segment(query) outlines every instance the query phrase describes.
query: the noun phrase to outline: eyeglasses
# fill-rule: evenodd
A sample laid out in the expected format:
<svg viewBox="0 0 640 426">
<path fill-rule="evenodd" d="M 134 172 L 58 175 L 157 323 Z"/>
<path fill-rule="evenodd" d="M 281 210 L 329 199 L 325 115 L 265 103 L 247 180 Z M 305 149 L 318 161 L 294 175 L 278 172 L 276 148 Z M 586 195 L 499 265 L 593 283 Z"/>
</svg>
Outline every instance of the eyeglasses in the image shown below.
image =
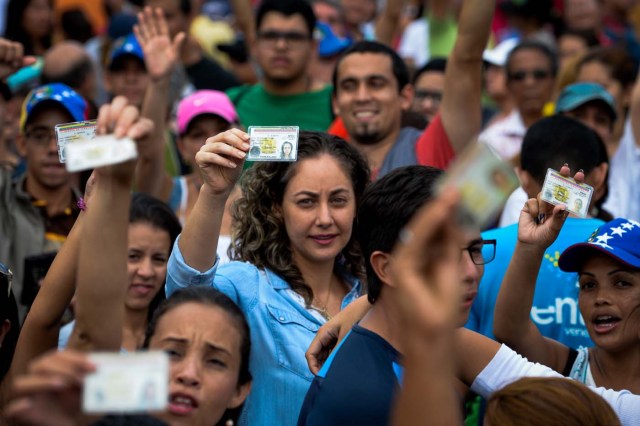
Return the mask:
<svg viewBox="0 0 640 426">
<path fill-rule="evenodd" d="M 0 291 L 3 291 L 0 294 L 4 294 L 4 288 L 6 287 L 7 298 L 10 297 L 12 286 L 13 272 L 5 265 L 0 262 Z"/>
<path fill-rule="evenodd" d="M 538 81 L 546 79 L 551 76 L 551 72 L 547 70 L 539 69 L 529 71 L 520 71 L 510 72 L 508 75 L 509 80 L 520 82 L 526 80 L 527 76 L 531 76 L 534 80 Z"/>
<path fill-rule="evenodd" d="M 34 144 L 40 147 L 48 147 L 51 141 L 56 139 L 56 135 L 54 131 L 42 128 L 35 128 L 37 129 L 27 130 L 25 133 L 26 139 L 30 141 L 34 142 Z"/>
<path fill-rule="evenodd" d="M 420 102 L 429 99 L 435 104 L 440 104 L 443 95 L 442 92 L 435 91 L 423 90 L 419 89 L 415 91 L 415 99 Z"/>
<path fill-rule="evenodd" d="M 262 42 L 267 45 L 276 45 L 279 40 L 284 40 L 287 45 L 295 46 L 299 46 L 303 43 L 312 39 L 308 34 L 292 31 L 289 32 L 269 31 L 263 31 L 258 33 L 258 39 Z"/>
<path fill-rule="evenodd" d="M 497 241 L 494 239 L 490 240 L 482 240 L 476 241 L 467 247 L 466 247 L 461 250 L 468 252 L 471 259 L 474 264 L 479 265 L 483 265 L 489 263 L 494 260 L 496 251 L 496 245 Z"/>
</svg>

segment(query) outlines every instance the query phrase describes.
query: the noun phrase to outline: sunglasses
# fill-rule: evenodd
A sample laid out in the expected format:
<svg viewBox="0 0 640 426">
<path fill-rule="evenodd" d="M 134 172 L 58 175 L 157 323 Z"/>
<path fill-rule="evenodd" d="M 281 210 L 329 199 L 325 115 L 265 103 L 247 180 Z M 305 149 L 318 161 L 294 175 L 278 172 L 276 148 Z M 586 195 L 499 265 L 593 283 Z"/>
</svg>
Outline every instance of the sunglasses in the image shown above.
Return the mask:
<svg viewBox="0 0 640 426">
<path fill-rule="evenodd" d="M 509 80 L 520 82 L 525 80 L 530 75 L 534 80 L 538 81 L 546 79 L 551 76 L 551 72 L 546 70 L 537 69 L 530 71 L 517 71 L 509 73 L 508 76 Z"/>
</svg>

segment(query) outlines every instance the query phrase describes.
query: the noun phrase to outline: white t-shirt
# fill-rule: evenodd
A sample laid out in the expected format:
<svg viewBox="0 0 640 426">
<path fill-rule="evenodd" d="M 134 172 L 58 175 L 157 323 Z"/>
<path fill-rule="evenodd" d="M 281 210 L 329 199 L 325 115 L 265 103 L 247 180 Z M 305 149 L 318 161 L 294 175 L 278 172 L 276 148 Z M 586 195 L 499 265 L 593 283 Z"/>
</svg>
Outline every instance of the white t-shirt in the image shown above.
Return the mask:
<svg viewBox="0 0 640 426">
<path fill-rule="evenodd" d="M 518 111 L 514 110 L 509 115 L 486 128 L 479 136 L 479 141 L 487 144 L 504 160 L 510 160 L 520 153 L 524 136 L 527 130 Z"/>
<path fill-rule="evenodd" d="M 522 187 L 515 189 L 508 198 L 500 218 L 499 225 L 500 228 L 508 226 L 513 224 L 518 223 L 521 212 L 528 198 L 528 196 Z"/>
<path fill-rule="evenodd" d="M 403 33 L 398 49 L 399 56 L 404 59 L 412 59 L 416 68 L 420 68 L 427 63 L 430 57 L 429 46 L 429 25 L 427 20 L 423 18 L 419 18 L 408 25 Z"/>
<path fill-rule="evenodd" d="M 629 118 L 626 123 L 624 133 L 617 151 L 610 160 L 609 177 L 609 196 L 603 207 L 615 217 L 620 217 L 640 221 L 640 148 L 635 141 Z"/>
</svg>

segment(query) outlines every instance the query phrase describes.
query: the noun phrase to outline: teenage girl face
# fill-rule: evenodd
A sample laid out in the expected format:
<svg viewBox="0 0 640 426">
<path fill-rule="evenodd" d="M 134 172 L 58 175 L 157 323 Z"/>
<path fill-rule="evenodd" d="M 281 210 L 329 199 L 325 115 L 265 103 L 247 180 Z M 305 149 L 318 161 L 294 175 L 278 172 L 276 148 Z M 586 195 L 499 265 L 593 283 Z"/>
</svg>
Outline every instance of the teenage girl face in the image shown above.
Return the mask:
<svg viewBox="0 0 640 426">
<path fill-rule="evenodd" d="M 298 163 L 296 173 L 290 180 L 285 190 L 282 203 L 282 210 L 286 231 L 290 240 L 293 257 L 296 262 L 305 262 L 314 263 L 333 262 L 350 240 L 356 211 L 356 201 L 352 182 L 340 163 L 332 155 L 324 154 L 318 157 L 306 159 Z"/>
<path fill-rule="evenodd" d="M 170 425 L 214 425 L 221 419 L 226 409 L 238 407 L 244 401 L 250 390 L 250 383 L 238 387 L 238 381 L 241 364 L 241 346 L 242 338 L 237 324 L 225 311 L 218 307 L 193 302 L 189 302 L 171 309 L 158 321 L 155 332 L 150 341 L 150 350 L 161 350 L 168 353 L 170 361 L 169 406 L 167 412 L 159 416 Z"/>
<path fill-rule="evenodd" d="M 25 9 L 22 19 L 22 25 L 27 34 L 34 38 L 39 38 L 50 34 L 52 28 L 53 18 L 53 11 L 50 0 L 31 0 Z"/>
<path fill-rule="evenodd" d="M 597 346 L 610 351 L 615 351 L 639 344 L 640 332 L 640 270 L 630 268 L 604 254 L 597 254 L 586 261 L 579 275 L 580 292 L 579 297 L 579 306 L 587 328 L 592 339 Z"/>
<path fill-rule="evenodd" d="M 623 86 L 618 80 L 614 79 L 608 66 L 597 61 L 592 61 L 582 65 L 579 70 L 577 80 L 580 82 L 594 82 L 603 86 L 614 99 L 616 106 L 617 117 L 624 117 L 624 112 L 629 102 L 629 95 Z"/>
<path fill-rule="evenodd" d="M 219 116 L 208 114 L 203 114 L 193 119 L 189 124 L 187 128 L 187 132 L 178 139 L 178 147 L 183 158 L 192 166 L 196 164 L 195 157 L 208 138 L 223 132 L 231 128 L 230 124 Z"/>
<path fill-rule="evenodd" d="M 144 222 L 138 222 L 129 224 L 128 235 L 128 264 L 129 287 L 126 295 L 125 306 L 132 310 L 146 310 L 153 299 L 163 286 L 166 278 L 167 264 L 171 247 L 170 235 L 167 231 Z"/>
</svg>

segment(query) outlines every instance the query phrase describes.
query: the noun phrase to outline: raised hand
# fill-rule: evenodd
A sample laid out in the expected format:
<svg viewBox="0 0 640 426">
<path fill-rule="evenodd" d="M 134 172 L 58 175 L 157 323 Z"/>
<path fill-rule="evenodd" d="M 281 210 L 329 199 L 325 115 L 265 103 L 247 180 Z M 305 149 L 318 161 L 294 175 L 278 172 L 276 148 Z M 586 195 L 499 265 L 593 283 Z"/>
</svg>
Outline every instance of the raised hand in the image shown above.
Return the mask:
<svg viewBox="0 0 640 426">
<path fill-rule="evenodd" d="M 521 212 L 518 227 L 518 241 L 524 244 L 535 246 L 541 249 L 545 249 L 551 245 L 556 239 L 560 232 L 569 213 L 564 205 L 553 205 L 541 200 L 539 193 L 537 198 L 528 200 Z M 561 174 L 566 177 L 570 176 L 571 171 L 567 164 L 560 169 Z M 573 178 L 578 182 L 584 182 L 584 172 L 578 171 Z"/>
<path fill-rule="evenodd" d="M 170 38 L 168 26 L 161 8 L 156 8 L 146 7 L 143 12 L 138 13 L 138 24 L 134 26 L 134 33 L 143 50 L 146 69 L 152 80 L 156 81 L 168 77 L 171 73 L 179 60 L 182 45 L 185 39 L 185 33 L 181 32 L 174 37 L 173 42 Z"/>
<path fill-rule="evenodd" d="M 5 416 L 12 421 L 22 425 L 54 426 L 78 424 L 78 418 L 80 414 L 80 399 L 82 386 L 85 375 L 92 372 L 95 368 L 88 360 L 86 354 L 69 350 L 64 351 L 53 351 L 38 358 L 31 362 L 25 375 L 16 377 L 12 385 L 10 396 L 11 400 L 4 410 Z"/>
<path fill-rule="evenodd" d="M 229 194 L 235 184 L 241 173 L 244 160 L 249 149 L 249 135 L 238 129 L 231 129 L 212 137 L 208 138 L 206 142 L 197 154 L 195 158 L 204 182 L 204 187 L 210 190 L 212 194 L 217 195 Z"/>
<path fill-rule="evenodd" d="M 456 327 L 456 319 L 459 313 L 460 293 L 459 261 L 462 244 L 461 236 L 454 222 L 457 195 L 449 191 L 421 209 L 400 235 L 399 242 L 393 250 L 390 266 L 391 275 L 398 288 L 399 301 L 403 307 L 402 313 L 408 328 L 418 328 L 418 332 L 425 337 L 440 337 L 443 333 L 448 333 Z"/>
<path fill-rule="evenodd" d="M 129 104 L 127 99 L 122 96 L 118 96 L 109 104 L 105 104 L 100 108 L 97 121 L 96 133 L 101 136 L 112 132 L 116 138 L 129 137 L 137 143 L 139 143 L 150 136 L 154 127 L 152 120 L 140 117 L 139 110 L 134 106 Z M 105 178 L 109 176 L 126 184 L 129 185 L 133 177 L 133 173 L 135 168 L 135 161 L 129 161 L 124 163 L 96 169 L 96 176 L 100 182 Z"/>
<path fill-rule="evenodd" d="M 11 41 L 0 37 L 0 79 L 3 79 L 16 72 L 21 68 L 32 64 L 36 62 L 36 58 L 32 56 L 23 56 L 23 47 L 21 43 Z"/>
</svg>

